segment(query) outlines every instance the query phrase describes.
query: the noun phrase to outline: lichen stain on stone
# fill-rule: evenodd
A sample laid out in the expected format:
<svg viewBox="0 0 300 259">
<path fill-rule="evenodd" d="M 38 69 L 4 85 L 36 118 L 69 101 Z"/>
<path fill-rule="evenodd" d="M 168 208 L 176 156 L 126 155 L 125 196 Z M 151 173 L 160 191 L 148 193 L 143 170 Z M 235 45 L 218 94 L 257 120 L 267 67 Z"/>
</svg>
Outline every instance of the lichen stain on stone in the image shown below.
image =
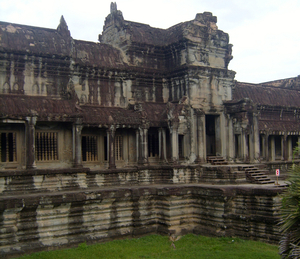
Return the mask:
<svg viewBox="0 0 300 259">
<path fill-rule="evenodd" d="M 6 31 L 10 33 L 15 33 L 17 31 L 16 27 L 12 26 L 13 25 L 9 25 L 6 27 Z"/>
</svg>

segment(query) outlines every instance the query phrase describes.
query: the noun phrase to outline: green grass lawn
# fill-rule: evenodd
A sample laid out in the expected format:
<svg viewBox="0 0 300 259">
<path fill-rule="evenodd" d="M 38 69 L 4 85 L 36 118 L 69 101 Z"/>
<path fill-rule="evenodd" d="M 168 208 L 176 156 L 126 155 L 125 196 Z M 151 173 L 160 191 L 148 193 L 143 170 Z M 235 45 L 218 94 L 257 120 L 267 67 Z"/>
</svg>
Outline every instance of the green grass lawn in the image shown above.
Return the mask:
<svg viewBox="0 0 300 259">
<path fill-rule="evenodd" d="M 26 259 L 87 259 L 110 258 L 108 259 L 119 258 L 137 259 L 146 258 L 183 258 L 187 259 L 191 258 L 226 259 L 233 259 L 237 258 L 248 259 L 252 258 L 257 259 L 272 259 L 281 258 L 278 254 L 278 247 L 276 246 L 254 241 L 248 241 L 236 238 L 214 238 L 199 236 L 189 234 L 174 243 L 177 248 L 172 247 L 171 242 L 167 236 L 152 235 L 140 238 L 134 239 L 118 240 L 110 242 L 91 245 L 80 244 L 77 248 L 36 253 L 19 258 Z"/>
</svg>

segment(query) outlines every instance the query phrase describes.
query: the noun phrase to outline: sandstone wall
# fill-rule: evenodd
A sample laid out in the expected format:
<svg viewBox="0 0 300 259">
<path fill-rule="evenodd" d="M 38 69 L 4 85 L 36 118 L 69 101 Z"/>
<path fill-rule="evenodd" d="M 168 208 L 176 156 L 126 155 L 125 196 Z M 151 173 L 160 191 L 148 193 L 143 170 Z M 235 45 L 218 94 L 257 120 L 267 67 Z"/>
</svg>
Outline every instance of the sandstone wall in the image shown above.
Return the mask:
<svg viewBox="0 0 300 259">
<path fill-rule="evenodd" d="M 147 169 L 104 172 L 91 172 L 87 170 L 69 170 L 69 173 L 57 170 L 46 171 L 38 170 L 19 172 L 8 173 L 1 178 L 0 211 L 0 255 L 3 257 L 28 251 L 71 246 L 85 241 L 90 242 L 106 241 L 117 238 L 134 237 L 152 233 L 167 234 L 174 231 L 177 235 L 191 233 L 214 236 L 235 236 L 275 243 L 279 240 L 278 228 L 276 224 L 280 200 L 277 195 L 280 190 L 271 187 L 266 189 L 258 186 L 240 185 L 219 185 L 205 184 L 200 180 L 206 178 L 202 176 L 207 172 L 207 177 L 215 175 L 216 179 L 224 175 L 224 179 L 229 177 L 230 172 L 218 170 L 179 168 L 173 170 L 169 168 L 159 169 L 152 168 L 151 170 Z"/>
</svg>

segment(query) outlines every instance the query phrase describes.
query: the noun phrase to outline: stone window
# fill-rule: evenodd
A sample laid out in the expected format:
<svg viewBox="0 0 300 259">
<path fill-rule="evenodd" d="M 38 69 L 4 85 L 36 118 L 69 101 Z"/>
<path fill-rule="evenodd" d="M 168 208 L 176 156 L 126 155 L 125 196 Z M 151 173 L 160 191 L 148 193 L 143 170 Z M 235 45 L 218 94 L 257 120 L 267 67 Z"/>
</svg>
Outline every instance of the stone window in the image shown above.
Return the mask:
<svg viewBox="0 0 300 259">
<path fill-rule="evenodd" d="M 58 160 L 58 133 L 56 132 L 36 132 L 35 144 L 36 160 L 39 161 L 49 161 Z"/>
<path fill-rule="evenodd" d="M 82 160 L 84 161 L 91 162 L 98 161 L 98 149 L 97 145 L 98 141 L 97 140 L 97 136 L 85 135 L 86 136 L 82 136 Z"/>
<path fill-rule="evenodd" d="M 1 135 L 0 142 L 0 152 L 1 162 L 13 162 L 17 161 L 16 144 L 16 133 L 12 132 L 1 132 L 0 135 Z"/>
<path fill-rule="evenodd" d="M 120 135 L 116 135 L 115 138 L 115 159 L 118 160 L 123 160 L 123 137 Z"/>
</svg>

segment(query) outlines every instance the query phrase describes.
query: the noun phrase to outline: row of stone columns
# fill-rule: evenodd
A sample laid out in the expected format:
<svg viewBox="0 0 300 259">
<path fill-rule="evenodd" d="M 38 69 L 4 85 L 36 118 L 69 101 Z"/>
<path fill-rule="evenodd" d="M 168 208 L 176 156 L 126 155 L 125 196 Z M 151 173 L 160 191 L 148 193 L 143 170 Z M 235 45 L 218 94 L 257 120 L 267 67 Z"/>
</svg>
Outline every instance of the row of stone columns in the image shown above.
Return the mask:
<svg viewBox="0 0 300 259">
<path fill-rule="evenodd" d="M 195 163 L 202 163 L 206 161 L 207 154 L 206 145 L 207 145 L 206 140 L 206 115 L 201 111 L 194 110 L 193 115 L 193 124 L 191 132 L 192 133 L 191 138 L 191 154 L 194 154 L 196 158 Z M 234 157 L 233 148 L 233 129 L 232 118 L 228 119 L 227 122 L 224 114 L 215 115 L 215 140 L 216 152 L 219 155 L 226 157 Z"/>
<path fill-rule="evenodd" d="M 37 116 L 31 116 L 33 117 L 28 117 L 26 118 L 25 127 L 25 134 L 26 156 L 26 169 L 32 169 L 36 168 L 35 153 L 35 128 L 37 120 Z M 80 120 L 77 120 L 73 125 L 72 132 L 73 130 L 73 135 L 72 133 L 73 139 L 73 156 L 74 166 L 77 167 L 81 167 L 82 165 L 82 158 L 81 141 L 81 137 L 82 125 Z"/>
<path fill-rule="evenodd" d="M 234 150 L 235 150 L 234 144 L 233 123 L 232 117 L 221 115 L 215 117 L 216 123 L 216 142 L 218 153 L 230 160 L 235 156 Z M 196 158 L 195 162 L 201 163 L 206 161 L 206 123 L 205 114 L 198 112 L 194 112 L 193 117 L 193 126 L 191 130 L 191 152 Z M 248 154 L 251 163 L 259 160 L 260 150 L 259 142 L 258 119 L 254 113 L 250 127 L 250 132 L 242 129 L 240 140 L 240 150 L 242 159 L 246 159 Z M 26 126 L 26 168 L 30 169 L 36 167 L 35 160 L 35 131 L 36 117 L 27 117 Z M 136 130 L 136 142 L 137 162 L 141 164 L 148 164 L 148 125 L 143 125 Z M 83 127 L 81 119 L 77 119 L 73 126 L 73 159 L 75 167 L 82 167 L 81 131 Z M 171 146 L 171 161 L 176 162 L 179 158 L 179 149 L 178 136 L 179 120 L 174 120 L 169 123 Z M 107 130 L 109 168 L 112 169 L 116 168 L 115 159 L 115 141 L 116 125 L 111 125 Z M 159 139 L 159 157 L 161 161 L 167 161 L 166 134 L 166 129 L 160 127 L 158 131 Z M 269 157 L 266 138 L 263 145 L 265 151 L 265 157 Z M 285 158 L 291 157 L 291 151 L 283 152 Z M 283 139 L 283 147 L 292 145 L 289 141 L 286 145 L 286 139 Z M 247 145 L 247 134 L 249 134 L 249 140 Z M 275 145 L 272 140 L 270 145 Z M 271 158 L 276 157 L 272 153 Z M 270 149 L 275 151 L 275 148 Z"/>
<path fill-rule="evenodd" d="M 26 118 L 26 169 L 32 169 L 36 168 L 35 153 L 35 127 L 37 119 L 35 116 Z M 141 126 L 136 132 L 136 142 L 137 162 L 141 164 L 148 164 L 148 127 Z M 74 167 L 82 167 L 82 153 L 81 140 L 82 134 L 81 134 L 83 126 L 81 120 L 77 119 L 72 128 L 72 132 L 73 158 L 73 163 Z M 116 126 L 112 124 L 107 130 L 107 132 L 109 168 L 112 169 L 116 168 L 115 159 L 115 140 Z M 160 127 L 159 132 L 159 158 L 165 162 L 167 158 L 166 141 L 166 129 Z M 173 127 L 172 130 L 172 148 L 173 151 L 172 156 L 174 160 L 178 159 L 178 154 L 173 150 L 178 150 L 178 131 L 178 127 Z"/>
<path fill-rule="evenodd" d="M 275 161 L 276 159 L 276 155 L 275 151 L 276 151 L 275 135 L 271 135 L 267 134 L 262 135 L 262 148 L 261 153 L 262 151 L 262 157 L 263 157 L 268 161 Z M 289 135 L 279 135 L 280 137 L 281 155 L 280 160 L 287 161 L 291 161 L 293 158 L 293 152 L 292 137 Z M 300 137 L 298 137 L 298 141 L 296 142 L 300 143 Z M 270 144 L 270 150 L 269 147 L 269 142 Z"/>
<path fill-rule="evenodd" d="M 258 115 L 254 113 L 248 114 L 249 120 L 249 125 L 245 124 L 241 125 L 237 140 L 234 137 L 233 122 L 231 116 L 229 116 L 228 123 L 229 140 L 228 147 L 228 155 L 231 159 L 235 157 L 243 161 L 247 160 L 252 163 L 258 163 L 260 159 L 260 147 L 259 136 L 258 119 Z M 234 144 L 236 140 L 237 142 L 238 150 L 235 150 Z"/>
</svg>

